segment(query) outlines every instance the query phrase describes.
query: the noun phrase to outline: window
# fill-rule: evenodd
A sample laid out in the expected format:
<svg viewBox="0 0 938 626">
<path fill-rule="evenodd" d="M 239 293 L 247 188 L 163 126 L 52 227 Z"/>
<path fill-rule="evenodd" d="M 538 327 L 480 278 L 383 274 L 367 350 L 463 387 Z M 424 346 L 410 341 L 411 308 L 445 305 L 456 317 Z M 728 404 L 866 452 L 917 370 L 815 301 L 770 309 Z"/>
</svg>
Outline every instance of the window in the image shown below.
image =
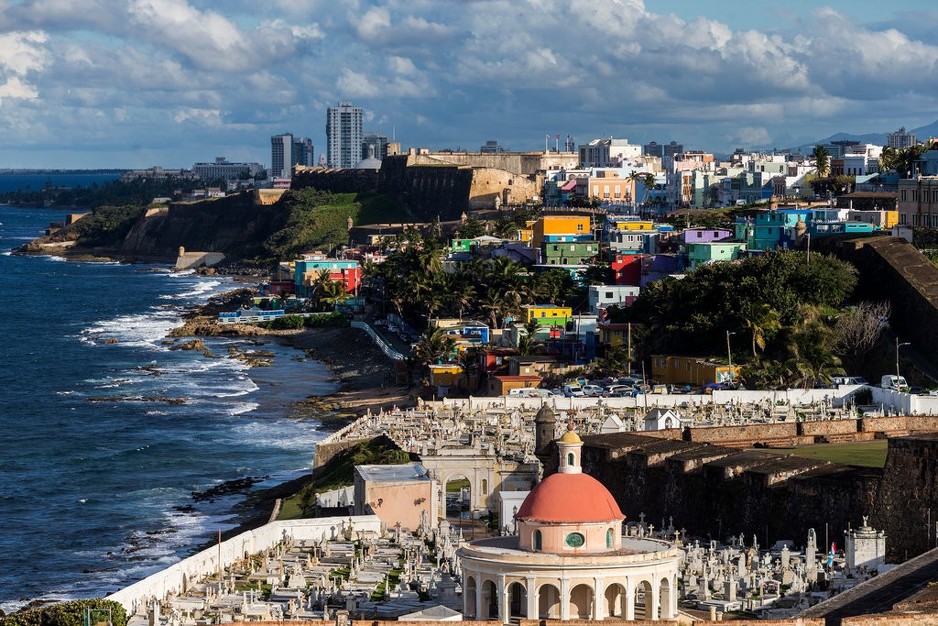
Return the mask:
<svg viewBox="0 0 938 626">
<path fill-rule="evenodd" d="M 481 482 L 481 491 L 482 495 L 487 495 L 488 493 L 488 488 L 487 479 L 483 479 Z"/>
<path fill-rule="evenodd" d="M 540 530 L 535 530 L 533 534 L 533 542 L 532 540 L 534 550 L 542 550 L 542 534 Z"/>
<path fill-rule="evenodd" d="M 573 548 L 578 548 L 583 546 L 585 542 L 585 537 L 580 533 L 575 533 L 568 534 L 565 541 L 567 545 Z"/>
<path fill-rule="evenodd" d="M 613 540 L 614 539 L 613 532 L 613 528 L 608 528 L 606 535 L 606 547 L 610 549 L 614 547 Z"/>
<path fill-rule="evenodd" d="M 570 466 L 574 466 L 575 464 L 575 458 L 573 453 L 572 452 L 567 454 L 567 465 Z"/>
<path fill-rule="evenodd" d="M 583 225 L 582 223 L 578 223 L 577 226 L 577 230 L 578 232 L 582 232 L 584 230 Z"/>
</svg>

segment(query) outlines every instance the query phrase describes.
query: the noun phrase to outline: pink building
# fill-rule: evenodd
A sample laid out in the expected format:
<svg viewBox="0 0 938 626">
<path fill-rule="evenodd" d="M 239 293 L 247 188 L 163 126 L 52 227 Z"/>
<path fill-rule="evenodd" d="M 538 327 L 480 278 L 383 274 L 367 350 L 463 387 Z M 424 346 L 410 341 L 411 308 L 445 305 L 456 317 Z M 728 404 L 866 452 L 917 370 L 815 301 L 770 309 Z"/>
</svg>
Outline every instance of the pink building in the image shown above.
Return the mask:
<svg viewBox="0 0 938 626">
<path fill-rule="evenodd" d="M 360 465 L 355 467 L 354 486 L 354 515 L 375 514 L 387 528 L 391 528 L 400 523 L 403 529 L 416 532 L 422 521 L 434 524 L 437 508 L 435 482 L 430 478 L 426 469 L 417 462 L 399 465 Z"/>
</svg>

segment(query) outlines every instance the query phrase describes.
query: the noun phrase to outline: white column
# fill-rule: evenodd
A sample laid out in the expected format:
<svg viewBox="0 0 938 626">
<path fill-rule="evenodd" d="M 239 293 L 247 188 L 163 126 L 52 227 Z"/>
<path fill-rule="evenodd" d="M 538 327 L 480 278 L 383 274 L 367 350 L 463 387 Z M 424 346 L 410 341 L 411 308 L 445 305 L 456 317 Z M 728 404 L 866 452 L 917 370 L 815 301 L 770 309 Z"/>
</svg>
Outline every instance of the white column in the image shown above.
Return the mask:
<svg viewBox="0 0 938 626">
<path fill-rule="evenodd" d="M 635 620 L 635 590 L 631 578 L 626 578 L 625 583 L 626 604 L 625 617 L 626 620 Z"/>
<path fill-rule="evenodd" d="M 565 578 L 560 579 L 560 619 L 566 621 L 570 619 L 570 590 L 569 581 Z"/>
<path fill-rule="evenodd" d="M 677 617 L 678 613 L 678 600 L 677 577 L 676 573 L 671 579 L 671 587 L 669 613 L 668 618 L 673 619 Z"/>
<path fill-rule="evenodd" d="M 509 622 L 509 609 L 510 595 L 506 587 L 505 577 L 502 573 L 497 576 L 497 581 L 496 590 L 498 597 L 499 617 L 504 625 Z"/>
<path fill-rule="evenodd" d="M 604 587 L 604 580 L 600 577 L 594 577 L 593 598 L 593 605 L 592 620 L 599 621 L 605 619 L 606 614 Z"/>
<path fill-rule="evenodd" d="M 539 609 L 538 602 L 538 596 L 536 588 L 536 581 L 534 577 L 528 577 L 526 580 L 527 619 L 539 619 L 538 611 Z"/>
<path fill-rule="evenodd" d="M 659 582 L 656 576 L 652 576 L 652 597 L 650 603 L 646 598 L 646 606 L 649 607 L 650 615 L 647 619 L 654 621 L 659 620 L 660 594 Z"/>
<path fill-rule="evenodd" d="M 476 588 L 475 592 L 476 598 L 476 608 L 474 620 L 480 621 L 483 619 L 482 604 L 482 586 L 483 588 L 481 577 L 477 574 L 475 575 L 476 581 Z"/>
</svg>

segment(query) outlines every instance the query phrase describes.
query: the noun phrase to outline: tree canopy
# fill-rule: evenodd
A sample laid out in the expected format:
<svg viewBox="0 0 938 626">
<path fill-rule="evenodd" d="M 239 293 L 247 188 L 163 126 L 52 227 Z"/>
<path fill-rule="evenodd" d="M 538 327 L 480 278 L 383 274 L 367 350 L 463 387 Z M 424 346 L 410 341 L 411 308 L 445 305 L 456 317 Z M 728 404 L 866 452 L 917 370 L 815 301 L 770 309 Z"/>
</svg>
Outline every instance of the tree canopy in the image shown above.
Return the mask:
<svg viewBox="0 0 938 626">
<path fill-rule="evenodd" d="M 648 285 L 630 309 L 612 310 L 618 320 L 646 324 L 648 331 L 644 347 L 646 355 L 652 353 L 699 355 L 725 354 L 727 331 L 750 339 L 744 345 L 757 355 L 787 355 L 790 350 L 785 342 L 792 338 L 792 329 L 804 326 L 815 311 L 836 310 L 851 295 L 856 284 L 856 270 L 849 264 L 831 257 L 814 254 L 809 265 L 805 252 L 771 252 L 734 263 L 723 263 L 701 266 L 682 279 L 668 278 Z"/>
</svg>

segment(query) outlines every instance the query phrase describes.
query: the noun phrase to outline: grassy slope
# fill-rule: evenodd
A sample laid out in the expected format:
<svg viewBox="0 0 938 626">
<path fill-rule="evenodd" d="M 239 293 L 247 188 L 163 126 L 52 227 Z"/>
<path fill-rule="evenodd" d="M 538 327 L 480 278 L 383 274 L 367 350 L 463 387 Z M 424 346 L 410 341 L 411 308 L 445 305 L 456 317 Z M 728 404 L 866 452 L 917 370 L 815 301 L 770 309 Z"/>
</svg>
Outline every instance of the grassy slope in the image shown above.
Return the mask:
<svg viewBox="0 0 938 626">
<path fill-rule="evenodd" d="M 307 488 L 311 489 L 315 492 L 323 492 L 354 484 L 354 468 L 357 465 L 388 464 L 406 463 L 410 461 L 409 454 L 396 448 L 389 440 L 383 437 L 378 437 L 358 444 L 336 455 L 321 467 L 316 469 L 312 480 Z M 302 518 L 300 505 L 301 493 L 284 500 L 278 520 Z"/>
<path fill-rule="evenodd" d="M 348 218 L 351 217 L 354 225 L 409 221 L 409 217 L 404 210 L 384 195 L 372 193 L 360 193 L 332 194 L 305 188 L 289 194 L 280 201 L 285 203 L 286 218 L 282 226 L 263 243 L 264 255 L 282 260 L 295 258 L 301 253 L 316 250 L 328 253 L 337 247 L 348 243 Z"/>
<path fill-rule="evenodd" d="M 886 439 L 844 444 L 820 444 L 789 449 L 764 449 L 768 452 L 780 454 L 790 454 L 808 459 L 821 460 L 857 466 L 882 468 L 885 464 L 888 443 Z"/>
</svg>

